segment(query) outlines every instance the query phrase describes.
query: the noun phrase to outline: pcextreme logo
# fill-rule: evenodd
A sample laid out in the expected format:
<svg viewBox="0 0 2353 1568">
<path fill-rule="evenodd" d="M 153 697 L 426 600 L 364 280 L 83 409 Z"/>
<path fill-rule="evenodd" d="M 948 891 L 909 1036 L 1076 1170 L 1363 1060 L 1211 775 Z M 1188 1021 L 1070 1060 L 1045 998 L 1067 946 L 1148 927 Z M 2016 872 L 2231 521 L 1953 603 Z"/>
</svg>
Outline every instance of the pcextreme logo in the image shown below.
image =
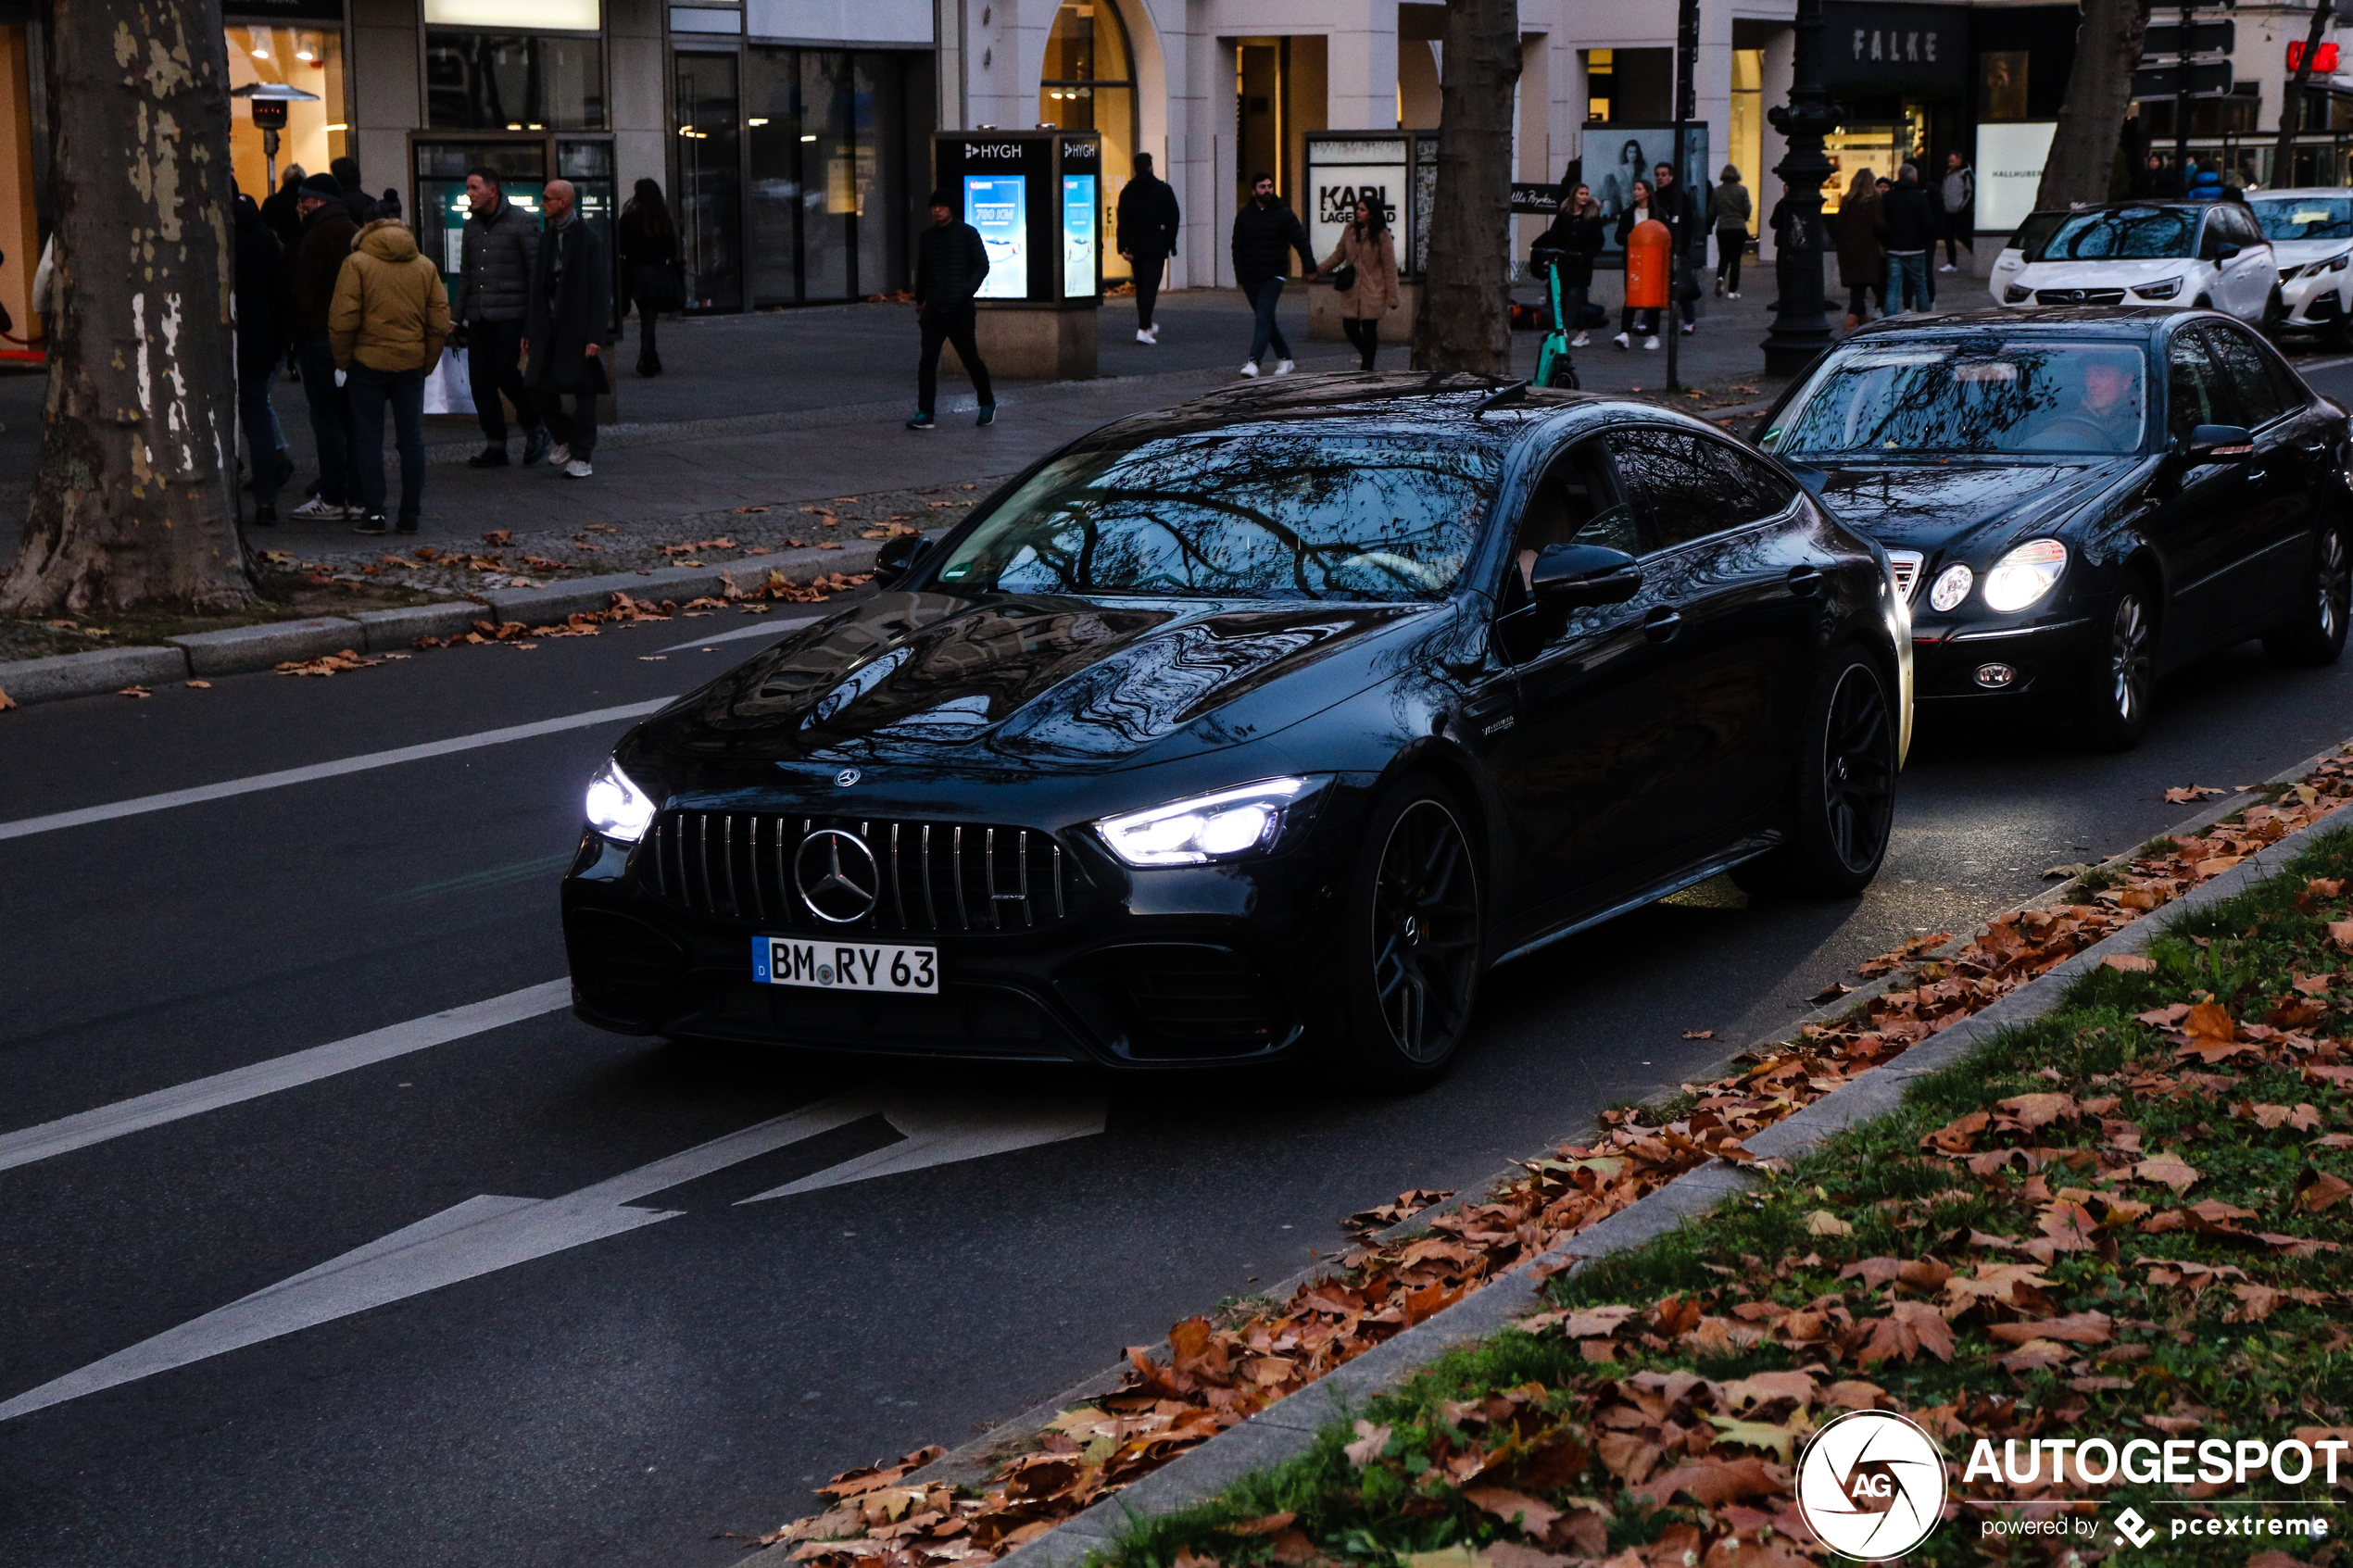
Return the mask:
<svg viewBox="0 0 2353 1568">
<path fill-rule="evenodd" d="M 1821 1543 L 1844 1557 L 1882 1560 L 1905 1554 L 1925 1541 L 1938 1523 L 1947 1497 L 1945 1461 L 1931 1436 L 1917 1424 L 1893 1412 L 1867 1410 L 1841 1415 L 1817 1431 L 1800 1460 L 1795 1489 L 1798 1510 Z"/>
</svg>

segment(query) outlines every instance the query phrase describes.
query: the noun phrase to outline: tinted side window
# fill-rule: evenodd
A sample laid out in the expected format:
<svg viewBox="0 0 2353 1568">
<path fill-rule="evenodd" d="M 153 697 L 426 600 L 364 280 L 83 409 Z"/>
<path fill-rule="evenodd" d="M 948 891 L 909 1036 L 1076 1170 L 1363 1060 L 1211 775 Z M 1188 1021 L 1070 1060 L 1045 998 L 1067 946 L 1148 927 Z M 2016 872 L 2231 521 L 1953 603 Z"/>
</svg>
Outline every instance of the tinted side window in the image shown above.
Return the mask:
<svg viewBox="0 0 2353 1568">
<path fill-rule="evenodd" d="M 2248 334 L 2232 327 L 2209 326 L 2202 330 L 2209 346 L 2227 375 L 2236 396 L 2243 424 L 2250 428 L 2265 425 L 2284 412 L 2261 346 Z"/>
<path fill-rule="evenodd" d="M 1583 441 L 1554 460 L 1529 497 L 1519 524 L 1516 551 L 1535 553 L 1558 544 L 1597 545 L 1635 556 L 1643 552 L 1637 520 L 1618 492 L 1606 453 L 1598 440 Z"/>
<path fill-rule="evenodd" d="M 1796 495 L 1795 486 L 1773 469 L 1750 455 L 1722 443 L 1702 440 L 1702 450 L 1723 477 L 1725 500 L 1743 521 L 1753 521 L 1774 516 L 1789 507 Z"/>
<path fill-rule="evenodd" d="M 2216 259 L 2222 245 L 2232 242 L 2227 228 L 2224 214 L 2218 208 L 2209 210 L 2200 237 L 2197 254 L 2199 258 L 2207 260 Z"/>
<path fill-rule="evenodd" d="M 1667 549 L 1750 521 L 1738 496 L 1726 495 L 1725 469 L 1718 460 L 1718 445 L 1683 432 L 1652 429 L 1614 432 L 1606 438 L 1618 473 L 1641 514 L 1647 551 Z"/>
<path fill-rule="evenodd" d="M 2186 441 L 2196 425 L 2237 423 L 2235 401 L 2229 395 L 2221 377 L 2194 332 L 2179 332 L 2172 336 L 2167 350 L 2169 386 L 2169 432 L 2173 436 Z"/>
</svg>

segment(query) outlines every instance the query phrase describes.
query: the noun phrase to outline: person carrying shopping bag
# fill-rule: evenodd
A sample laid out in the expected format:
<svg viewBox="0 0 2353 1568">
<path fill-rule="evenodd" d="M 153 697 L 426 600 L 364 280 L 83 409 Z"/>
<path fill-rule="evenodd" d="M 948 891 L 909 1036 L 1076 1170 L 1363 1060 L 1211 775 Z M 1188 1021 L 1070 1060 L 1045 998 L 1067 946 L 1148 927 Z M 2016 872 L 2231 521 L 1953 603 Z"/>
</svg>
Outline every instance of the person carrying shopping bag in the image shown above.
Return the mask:
<svg viewBox="0 0 2353 1568">
<path fill-rule="evenodd" d="M 393 411 L 401 470 L 397 532 L 411 535 L 419 531 L 424 464 L 422 419 L 425 376 L 437 364 L 451 327 L 447 294 L 437 267 L 422 255 L 407 225 L 389 219 L 373 220 L 363 230 L 338 274 L 326 327 L 335 367 L 343 373 L 358 435 L 354 450 L 363 519 L 354 532 L 379 536 L 391 531 L 385 516 L 386 485 L 383 445 L 384 414 L 388 404 Z"/>
<path fill-rule="evenodd" d="M 1362 197 L 1355 204 L 1353 220 L 1343 229 L 1340 239 L 1320 270 L 1338 291 L 1343 332 L 1360 355 L 1360 370 L 1370 371 L 1376 368 L 1381 318 L 1400 305 L 1398 269 L 1392 237 L 1379 207 Z"/>
</svg>

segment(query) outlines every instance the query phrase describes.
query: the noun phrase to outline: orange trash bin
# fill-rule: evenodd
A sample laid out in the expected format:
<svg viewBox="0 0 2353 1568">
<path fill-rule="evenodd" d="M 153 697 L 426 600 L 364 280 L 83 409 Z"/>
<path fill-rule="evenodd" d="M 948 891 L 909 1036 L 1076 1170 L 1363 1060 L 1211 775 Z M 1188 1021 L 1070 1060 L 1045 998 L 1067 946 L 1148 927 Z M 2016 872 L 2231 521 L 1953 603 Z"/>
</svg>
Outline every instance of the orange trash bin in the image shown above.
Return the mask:
<svg viewBox="0 0 2353 1568">
<path fill-rule="evenodd" d="M 1662 308 L 1668 306 L 1670 232 L 1667 225 L 1655 220 L 1647 220 L 1633 226 L 1628 240 L 1625 277 L 1625 301 L 1631 307 L 1650 309 Z"/>
</svg>

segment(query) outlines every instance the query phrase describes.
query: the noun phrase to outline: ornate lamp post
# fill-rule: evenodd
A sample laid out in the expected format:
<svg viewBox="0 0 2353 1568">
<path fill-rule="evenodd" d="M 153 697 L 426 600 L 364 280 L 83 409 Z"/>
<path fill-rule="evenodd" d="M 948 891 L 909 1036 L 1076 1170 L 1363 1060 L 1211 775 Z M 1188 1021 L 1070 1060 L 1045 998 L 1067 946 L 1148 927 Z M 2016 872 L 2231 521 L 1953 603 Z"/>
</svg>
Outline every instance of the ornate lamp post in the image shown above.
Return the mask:
<svg viewBox="0 0 2353 1568">
<path fill-rule="evenodd" d="M 1822 88 L 1822 0 L 1798 0 L 1795 16 L 1793 82 L 1788 104 L 1772 107 L 1768 119 L 1787 139 L 1787 154 L 1774 172 L 1788 183 L 1791 219 L 1779 227 L 1776 265 L 1779 290 L 1772 328 L 1763 342 L 1767 374 L 1790 377 L 1802 373 L 1832 342 L 1823 290 L 1823 260 L 1828 234 L 1821 214 L 1821 187 L 1833 171 L 1824 153 L 1824 135 L 1839 124 L 1843 113 Z M 1793 232 L 1801 243 L 1787 243 Z"/>
</svg>

